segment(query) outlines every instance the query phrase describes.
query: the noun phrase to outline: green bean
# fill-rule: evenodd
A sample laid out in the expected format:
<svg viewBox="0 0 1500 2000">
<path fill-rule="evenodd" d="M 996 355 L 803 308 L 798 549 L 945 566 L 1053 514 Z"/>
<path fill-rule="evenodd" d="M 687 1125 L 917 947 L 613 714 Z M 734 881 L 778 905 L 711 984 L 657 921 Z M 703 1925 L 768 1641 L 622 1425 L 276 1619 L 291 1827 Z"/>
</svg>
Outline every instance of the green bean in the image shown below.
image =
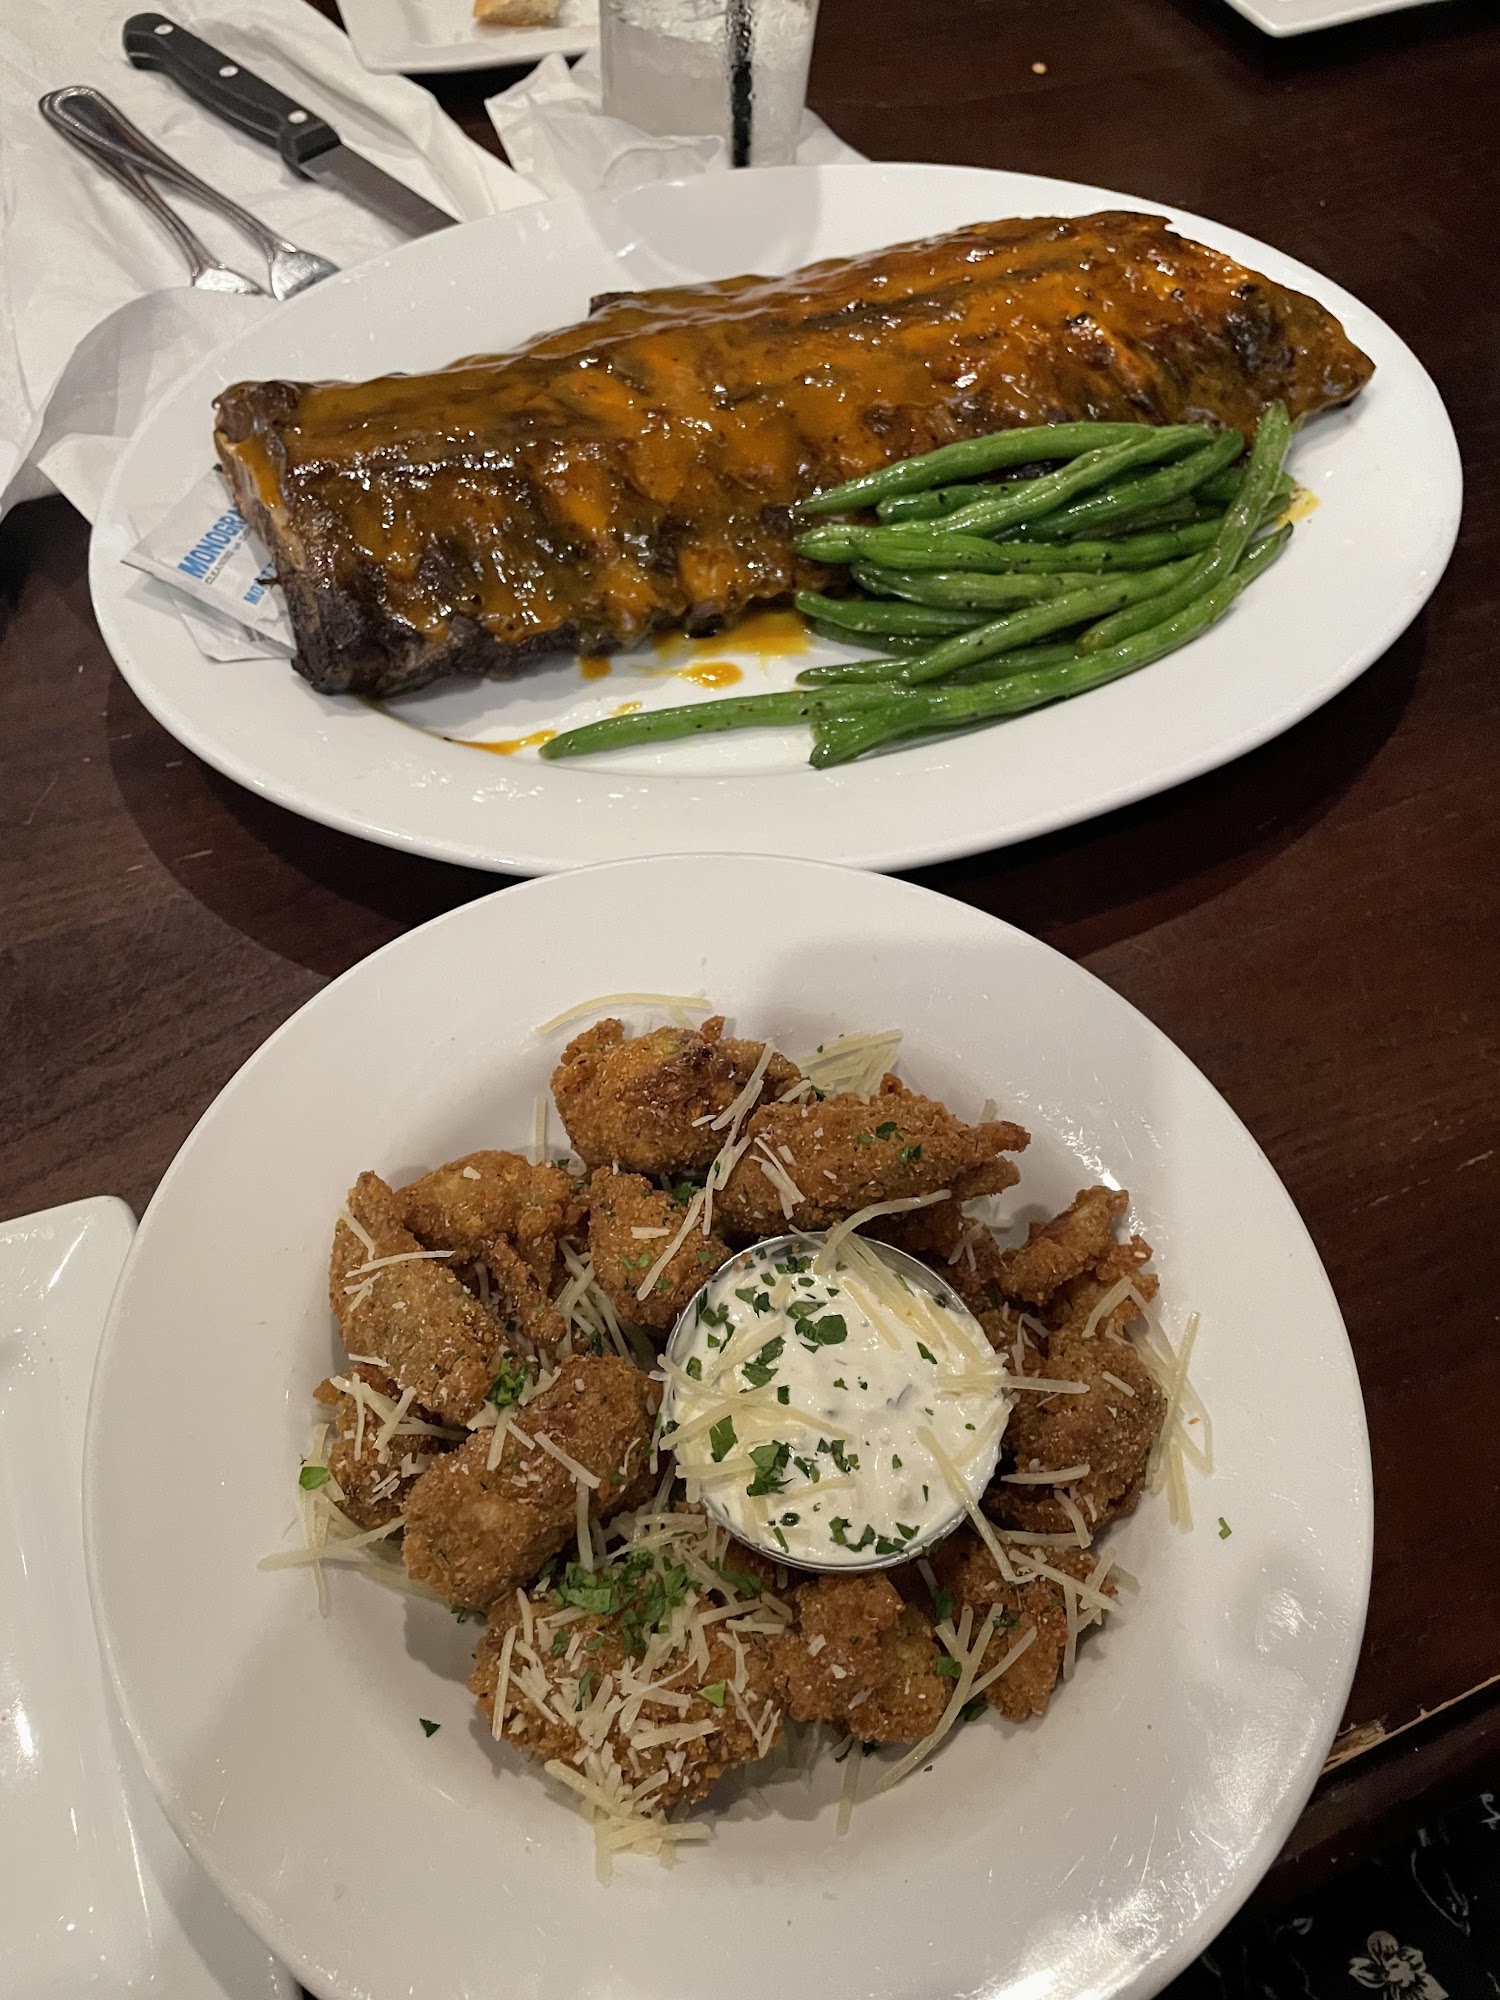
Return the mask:
<svg viewBox="0 0 1500 2000">
<path fill-rule="evenodd" d="M 1182 608 L 1236 569 L 1269 503 L 1281 473 L 1281 464 L 1291 439 L 1292 424 L 1284 405 L 1268 404 L 1260 420 L 1240 492 L 1226 511 L 1212 550 L 1190 565 L 1179 583 L 1157 603 L 1131 605 L 1101 620 L 1080 636 L 1079 647 L 1084 653 L 1106 650 Z"/>
<path fill-rule="evenodd" d="M 892 698 L 928 684 L 914 681 L 907 671 L 919 654 L 896 660 L 862 660 L 810 668 L 798 675 L 798 685 L 833 695 L 845 688 L 884 687 Z M 945 677 L 940 686 L 946 687 L 977 678 L 996 678 L 1005 673 L 1053 664 L 1076 655 L 1076 645 L 1071 641 L 1008 650 L 968 669 L 960 669 Z"/>
<path fill-rule="evenodd" d="M 910 704 L 906 700 L 870 703 L 865 710 L 821 711 L 816 717 L 812 764 L 825 769 L 911 736 L 1005 718 L 1085 692 L 1140 669 L 1195 639 L 1226 612 L 1238 594 L 1280 555 L 1292 530 L 1287 526 L 1266 539 L 1247 555 L 1238 569 L 1173 616 L 1110 649 L 1009 677 L 995 685 L 922 690 L 928 699 Z"/>
<path fill-rule="evenodd" d="M 934 525 L 934 532 L 974 532 L 993 534 L 1059 509 L 1083 493 L 1104 485 L 1131 468 L 1181 456 L 1201 445 L 1213 450 L 1212 433 L 1204 426 L 1146 427 L 1126 442 L 1086 452 L 1061 469 L 1034 479 L 997 485 L 968 505 L 943 516 Z"/>
<path fill-rule="evenodd" d="M 985 620 L 961 609 L 946 610 L 910 604 L 872 602 L 862 598 L 835 598 L 808 591 L 798 591 L 795 597 L 796 608 L 806 616 L 816 618 L 820 623 L 853 633 L 885 636 L 894 634 L 937 637 L 962 632 Z"/>
<path fill-rule="evenodd" d="M 1141 598 L 1159 593 L 1177 581 L 1181 566 L 1168 565 L 1160 569 L 1089 581 L 1085 587 L 1046 602 L 990 620 L 976 628 L 941 641 L 907 661 L 874 674 L 864 662 L 809 668 L 797 677 L 799 685 L 819 685 L 846 679 L 880 679 L 913 686 L 942 680 L 960 668 L 1089 621 Z"/>
<path fill-rule="evenodd" d="M 901 571 L 930 570 L 1000 573 L 1023 570 L 1044 573 L 1149 568 L 1177 556 L 1197 553 L 1211 546 L 1217 533 L 1217 516 L 1210 522 L 1193 523 L 1174 531 L 1125 537 L 1118 540 L 1075 541 L 1062 545 L 1018 539 L 992 542 L 981 537 L 925 533 L 915 528 L 896 530 L 872 527 L 847 529 L 842 561 L 864 560 Z M 813 555 L 808 536 L 794 544 L 798 553 Z"/>
<path fill-rule="evenodd" d="M 1103 581 L 1116 581 L 1088 572 L 974 574 L 961 572 L 902 572 L 862 564 L 854 566 L 855 579 L 869 592 L 940 606 L 997 609 L 1047 601 L 1081 590 L 1095 589 Z M 1190 557 L 1184 562 L 1160 567 L 1161 582 L 1157 570 L 1124 573 L 1118 580 L 1128 581 L 1134 593 L 1149 595 L 1173 582 L 1203 559 Z"/>
<path fill-rule="evenodd" d="M 552 760 L 749 727 L 784 726 L 808 720 L 837 703 L 845 713 L 891 700 L 885 687 L 853 687 L 837 690 L 793 690 L 735 697 L 613 716 L 564 732 L 542 745 L 539 754 Z"/>
<path fill-rule="evenodd" d="M 974 482 L 960 485 L 936 487 L 923 492 L 895 494 L 877 504 L 876 512 L 882 522 L 889 523 L 932 520 L 952 511 L 978 497 Z"/>
<path fill-rule="evenodd" d="M 1100 447 L 1126 442 L 1143 428 L 1142 424 L 1082 422 L 1011 428 L 950 444 L 880 469 L 814 495 L 799 504 L 800 513 L 822 513 L 866 508 L 886 496 L 925 490 L 952 480 L 966 480 L 1005 466 L 1073 458 Z"/>
<path fill-rule="evenodd" d="M 1221 469 L 1244 448 L 1238 431 L 1223 431 L 1206 446 L 1188 456 L 1143 476 L 1118 482 L 1106 491 L 1089 494 L 1063 510 L 1048 515 L 1043 532 L 1048 535 L 1084 533 L 1105 525 L 1131 521 L 1162 504 L 1181 501 L 1193 493 L 1202 481 Z M 937 523 L 937 531 L 946 530 L 963 518 L 957 513 Z"/>
<path fill-rule="evenodd" d="M 891 634 L 877 635 L 863 635 L 816 620 L 808 620 L 809 632 L 820 638 L 843 645 L 863 645 L 872 646 L 876 644 L 889 652 L 907 654 L 926 650 L 932 640 L 923 637 Z"/>
<path fill-rule="evenodd" d="M 911 572 L 856 562 L 850 571 L 856 583 L 873 595 L 937 606 L 973 608 L 1013 607 L 1043 601 L 1098 582 L 1092 573 L 1007 572 L 995 574 L 931 571 Z"/>
</svg>

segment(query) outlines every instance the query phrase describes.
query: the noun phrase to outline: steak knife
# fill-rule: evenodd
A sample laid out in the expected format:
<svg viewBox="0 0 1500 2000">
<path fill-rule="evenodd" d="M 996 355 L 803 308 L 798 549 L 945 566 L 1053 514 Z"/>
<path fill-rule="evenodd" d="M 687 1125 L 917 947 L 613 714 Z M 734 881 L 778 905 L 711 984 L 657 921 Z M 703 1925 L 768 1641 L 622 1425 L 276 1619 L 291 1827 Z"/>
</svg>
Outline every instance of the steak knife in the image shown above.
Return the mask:
<svg viewBox="0 0 1500 2000">
<path fill-rule="evenodd" d="M 134 67 L 160 72 L 209 110 L 248 135 L 276 148 L 289 168 L 361 203 L 407 234 L 417 237 L 455 224 L 455 219 L 342 143 L 334 129 L 321 118 L 160 13 L 141 13 L 128 18 L 123 31 L 124 48 Z"/>
</svg>

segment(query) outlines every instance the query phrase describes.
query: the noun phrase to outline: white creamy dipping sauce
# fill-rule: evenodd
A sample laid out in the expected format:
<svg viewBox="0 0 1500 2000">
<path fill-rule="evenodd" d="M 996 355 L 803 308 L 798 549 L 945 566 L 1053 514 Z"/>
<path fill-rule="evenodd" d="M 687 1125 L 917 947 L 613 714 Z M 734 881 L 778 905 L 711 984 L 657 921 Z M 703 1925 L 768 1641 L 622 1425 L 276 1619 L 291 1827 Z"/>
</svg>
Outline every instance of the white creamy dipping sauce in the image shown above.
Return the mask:
<svg viewBox="0 0 1500 2000">
<path fill-rule="evenodd" d="M 934 1272 L 903 1252 L 846 1233 L 829 1254 L 822 1234 L 774 1238 L 739 1254 L 716 1273 L 679 1320 L 662 1360 L 667 1383 L 660 1442 L 674 1451 L 691 1500 L 699 1500 L 737 1536 L 779 1560 L 823 1570 L 876 1568 L 918 1554 L 948 1533 L 977 1501 L 993 1475 L 1011 1403 L 1003 1388 L 1005 1369 L 971 1312 Z"/>
</svg>

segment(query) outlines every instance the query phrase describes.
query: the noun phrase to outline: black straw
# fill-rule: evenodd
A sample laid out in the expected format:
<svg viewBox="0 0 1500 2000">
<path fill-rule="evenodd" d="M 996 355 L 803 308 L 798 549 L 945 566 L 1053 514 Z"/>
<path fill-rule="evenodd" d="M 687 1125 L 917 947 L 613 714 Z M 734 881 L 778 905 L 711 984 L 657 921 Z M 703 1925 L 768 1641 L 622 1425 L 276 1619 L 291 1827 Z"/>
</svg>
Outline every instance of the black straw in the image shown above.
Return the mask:
<svg viewBox="0 0 1500 2000">
<path fill-rule="evenodd" d="M 736 169 L 750 165 L 753 115 L 752 37 L 751 0 L 728 0 L 727 27 L 732 137 L 731 162 Z"/>
</svg>

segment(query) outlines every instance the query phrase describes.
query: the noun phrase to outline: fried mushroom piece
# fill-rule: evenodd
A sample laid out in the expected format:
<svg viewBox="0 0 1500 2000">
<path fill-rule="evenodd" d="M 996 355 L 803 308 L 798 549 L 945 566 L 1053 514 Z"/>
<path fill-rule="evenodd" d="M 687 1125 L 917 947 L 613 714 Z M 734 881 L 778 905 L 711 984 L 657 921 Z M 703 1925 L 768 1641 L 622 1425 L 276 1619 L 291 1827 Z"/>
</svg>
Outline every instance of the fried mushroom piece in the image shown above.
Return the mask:
<svg viewBox="0 0 1500 2000">
<path fill-rule="evenodd" d="M 1097 1186 L 1080 1191 L 1068 1208 L 1044 1224 L 1032 1223 L 1026 1242 L 1000 1256 L 1000 1285 L 1006 1296 L 1033 1306 L 1046 1303 L 1061 1286 L 1093 1269 L 1115 1244 L 1114 1224 L 1130 1205 L 1127 1191 Z"/>
<path fill-rule="evenodd" d="M 967 1126 L 938 1102 L 909 1091 L 893 1076 L 887 1076 L 873 1099 L 846 1094 L 762 1106 L 744 1127 L 752 1147 L 739 1161 L 716 1200 L 715 1217 L 728 1234 L 752 1238 L 794 1229 L 823 1229 L 870 1204 L 949 1189 L 958 1202 L 1014 1185 L 1019 1172 L 1005 1154 L 1023 1149 L 1030 1141 L 1025 1129 L 1003 1120 Z M 768 1150 L 802 1195 L 789 1219 L 784 1213 L 781 1196 L 756 1155 Z"/>
<path fill-rule="evenodd" d="M 583 1216 L 578 1184 L 563 1168 L 546 1164 L 535 1165 L 512 1151 L 477 1151 L 443 1164 L 398 1192 L 403 1224 L 424 1247 L 450 1249 L 459 1265 L 480 1263 L 495 1238 L 507 1239 L 544 1289 L 552 1285 L 558 1239 L 577 1226 Z"/>
<path fill-rule="evenodd" d="M 594 1174 L 589 1185 L 589 1245 L 596 1279 L 620 1317 L 633 1324 L 657 1330 L 670 1329 L 696 1291 L 733 1254 L 715 1233 L 705 1237 L 696 1227 L 659 1276 L 646 1299 L 636 1296 L 647 1272 L 682 1225 L 684 1209 L 642 1176 L 600 1170 Z M 655 1233 L 637 1236 L 637 1229 Z"/>
<path fill-rule="evenodd" d="M 641 1703 L 629 1733 L 622 1730 L 618 1713 L 601 1735 L 589 1708 L 605 1708 L 630 1660 L 614 1619 L 586 1616 L 561 1628 L 567 1649 L 552 1653 L 553 1628 L 539 1609 L 534 1615 L 534 1645 L 527 1647 L 521 1632 L 525 1618 L 514 1592 L 497 1604 L 479 1644 L 469 1685 L 492 1728 L 501 1654 L 508 1629 L 517 1628 L 503 1722 L 504 1738 L 539 1760 L 556 1760 L 587 1771 L 596 1758 L 628 1788 L 647 1787 L 640 1802 L 654 1811 L 695 1804 L 729 1771 L 754 1762 L 779 1739 L 781 1728 L 763 1646 L 752 1634 L 743 1639 L 738 1656 L 718 1634 L 707 1639 L 708 1662 L 672 1676 L 671 1686 L 683 1702 Z M 706 1724 L 707 1732 L 683 1742 L 652 1743 L 648 1735 L 655 1728 Z M 772 1727 L 759 1740 L 744 1717 L 750 1707 L 758 1722 L 770 1707 Z M 745 1664 L 744 1692 L 726 1693 L 742 1658 Z M 641 1748 L 631 1742 L 631 1735 L 646 1738 Z M 545 1690 L 545 1715 L 536 1699 Z"/>
<path fill-rule="evenodd" d="M 629 1363 L 617 1358 L 583 1355 L 566 1360 L 556 1381 L 514 1414 L 498 1466 L 487 1467 L 491 1438 L 484 1430 L 437 1462 L 413 1486 L 406 1501 L 403 1558 L 410 1577 L 431 1585 L 453 1604 L 485 1610 L 502 1594 L 529 1580 L 575 1531 L 577 1484 L 565 1465 L 541 1445 L 520 1440 L 544 1435 L 599 1480 L 589 1499 L 589 1517 L 597 1520 L 645 1501 L 653 1487 L 648 1465 L 652 1422 L 659 1399 L 658 1386 Z"/>
<path fill-rule="evenodd" d="M 763 1051 L 763 1043 L 723 1038 L 724 1017 L 715 1015 L 698 1030 L 669 1027 L 631 1038 L 617 1018 L 600 1020 L 569 1044 L 551 1079 L 554 1098 L 573 1147 L 591 1169 L 609 1165 L 654 1177 L 668 1177 L 706 1168 L 723 1146 L 723 1133 L 712 1130 L 711 1119 L 726 1109 L 746 1086 Z M 799 1078 L 795 1065 L 774 1052 L 765 1073 L 760 1102 L 785 1090 Z"/>
<path fill-rule="evenodd" d="M 1003 1467 L 982 1500 L 986 1513 L 1006 1527 L 1038 1533 L 1067 1533 L 1077 1525 L 1051 1487 L 1006 1483 L 1006 1471 L 1034 1472 L 1088 1465 L 1088 1472 L 1065 1486 L 1092 1532 L 1133 1510 L 1143 1484 L 1147 1463 L 1165 1413 L 1165 1398 L 1134 1345 L 1123 1336 L 1059 1333 L 1050 1340 L 1045 1364 L 1049 1379 L 1086 1383 L 1086 1393 L 1020 1394 L 1006 1429 Z"/>
<path fill-rule="evenodd" d="M 1067 1622 L 1061 1585 L 1042 1576 L 1015 1583 L 1006 1582 L 979 1536 L 965 1527 L 939 1546 L 930 1560 L 940 1588 L 952 1597 L 955 1622 L 966 1606 L 972 1609 L 976 1635 L 982 1619 L 995 1616 L 976 1679 L 993 1669 L 1029 1628 L 1037 1635 L 1004 1673 L 984 1691 L 983 1699 L 1015 1723 L 1044 1714 L 1062 1671 L 1066 1647 Z M 1047 1549 L 1049 1566 L 1085 1582 L 1096 1566 L 1093 1552 L 1075 1549 Z M 1105 1583 L 1104 1593 L 1112 1596 L 1112 1587 Z"/>
<path fill-rule="evenodd" d="M 937 1725 L 953 1689 L 937 1669 L 943 1653 L 922 1611 L 904 1601 L 887 1575 L 822 1575 L 796 1591 L 797 1627 L 770 1640 L 773 1680 L 790 1716 L 799 1721 L 841 1722 L 866 1742 L 915 1742 Z"/>
<path fill-rule="evenodd" d="M 462 1425 L 481 1408 L 507 1344 L 495 1317 L 467 1292 L 444 1261 L 432 1259 L 404 1225 L 400 1200 L 377 1174 L 363 1173 L 349 1194 L 348 1211 L 373 1244 L 372 1252 L 344 1219 L 336 1224 L 330 1266 L 330 1302 L 339 1321 L 345 1348 L 352 1354 L 374 1355 L 401 1387 L 414 1389 L 416 1400 L 446 1423 Z M 361 1267 L 384 1258 L 400 1259 L 364 1274 Z"/>
<path fill-rule="evenodd" d="M 394 1520 L 401 1513 L 407 1491 L 434 1455 L 452 1449 L 452 1440 L 403 1429 L 380 1450 L 381 1419 L 366 1405 L 362 1424 L 357 1397 L 332 1379 L 323 1381 L 314 1392 L 315 1400 L 329 1408 L 333 1439 L 326 1458 L 331 1478 L 338 1491 L 330 1495 L 343 1512 L 362 1529 L 373 1529 Z M 341 1380 L 345 1382 L 356 1376 L 371 1390 L 394 1405 L 400 1397 L 399 1386 L 379 1369 L 364 1364 L 351 1366 Z M 402 1424 L 433 1424 L 432 1413 L 410 1404 Z"/>
<path fill-rule="evenodd" d="M 1122 1279 L 1128 1278 L 1141 1298 L 1149 1302 L 1159 1289 L 1157 1277 L 1143 1268 L 1152 1255 L 1151 1245 L 1138 1235 L 1123 1243 L 1112 1242 L 1090 1269 L 1058 1287 L 1047 1302 L 1040 1317 L 1052 1333 L 1082 1333 L 1101 1304 Z M 1118 1333 L 1140 1314 L 1135 1300 L 1126 1297 L 1101 1316 L 1095 1330 L 1100 1333 Z"/>
<path fill-rule="evenodd" d="M 496 1238 L 487 1248 L 481 1265 L 489 1280 L 489 1307 L 506 1337 L 529 1358 L 551 1359 L 569 1329 L 527 1261 L 505 1238 Z"/>
</svg>

